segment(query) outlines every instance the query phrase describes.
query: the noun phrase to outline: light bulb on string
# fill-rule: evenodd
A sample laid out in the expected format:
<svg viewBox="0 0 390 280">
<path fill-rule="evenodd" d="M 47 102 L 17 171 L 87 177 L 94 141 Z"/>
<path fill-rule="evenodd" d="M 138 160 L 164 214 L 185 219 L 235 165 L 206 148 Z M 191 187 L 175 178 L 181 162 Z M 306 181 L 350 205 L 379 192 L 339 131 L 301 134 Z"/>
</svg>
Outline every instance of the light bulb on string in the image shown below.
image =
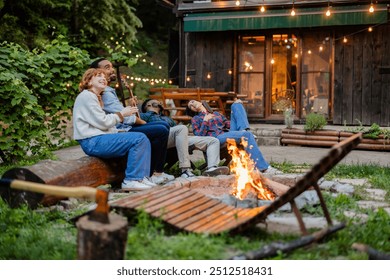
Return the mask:
<svg viewBox="0 0 390 280">
<path fill-rule="evenodd" d="M 349 42 L 348 41 L 346 37 L 344 35 L 343 42 L 345 43 Z"/>
<path fill-rule="evenodd" d="M 263 1 L 263 3 L 260 9 L 260 12 L 263 13 L 265 12 L 264 0 Z"/>
<path fill-rule="evenodd" d="M 208 73 L 207 75 L 207 79 L 211 79 L 211 73 Z"/>
<path fill-rule="evenodd" d="M 296 15 L 294 7 L 294 0 L 292 3 L 292 9 L 290 14 L 292 15 L 290 16 L 295 16 Z"/>
<path fill-rule="evenodd" d="M 370 26 L 368 29 L 368 32 L 372 32 L 373 30 L 372 26 L 371 28 Z"/>
<path fill-rule="evenodd" d="M 240 6 L 240 1 L 237 0 L 235 3 L 236 6 Z"/>
<path fill-rule="evenodd" d="M 330 1 L 328 1 L 328 7 L 326 13 L 325 14 L 328 18 L 331 14 L 331 9 L 330 11 L 331 6 L 330 5 Z"/>
<path fill-rule="evenodd" d="M 373 13 L 375 11 L 373 3 L 371 2 L 369 10 L 370 13 Z"/>
</svg>

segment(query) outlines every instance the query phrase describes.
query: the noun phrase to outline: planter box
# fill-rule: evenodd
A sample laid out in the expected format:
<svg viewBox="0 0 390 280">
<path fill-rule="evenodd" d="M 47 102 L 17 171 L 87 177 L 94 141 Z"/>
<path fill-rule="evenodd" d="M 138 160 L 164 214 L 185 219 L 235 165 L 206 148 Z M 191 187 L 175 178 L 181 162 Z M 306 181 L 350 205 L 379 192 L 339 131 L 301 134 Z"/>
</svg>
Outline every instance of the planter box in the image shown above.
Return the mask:
<svg viewBox="0 0 390 280">
<path fill-rule="evenodd" d="M 297 128 L 287 129 L 287 128 L 282 130 L 281 137 L 281 145 L 299 145 L 303 146 L 324 147 L 330 147 L 339 142 L 340 142 L 354 134 L 355 133 L 349 132 L 340 131 L 332 130 L 317 130 L 313 132 L 307 132 L 302 129 L 295 129 Z M 355 149 L 366 150 L 386 151 L 390 151 L 390 139 L 384 139 L 383 135 L 380 135 L 378 139 L 371 139 L 363 138 L 361 142 Z"/>
</svg>

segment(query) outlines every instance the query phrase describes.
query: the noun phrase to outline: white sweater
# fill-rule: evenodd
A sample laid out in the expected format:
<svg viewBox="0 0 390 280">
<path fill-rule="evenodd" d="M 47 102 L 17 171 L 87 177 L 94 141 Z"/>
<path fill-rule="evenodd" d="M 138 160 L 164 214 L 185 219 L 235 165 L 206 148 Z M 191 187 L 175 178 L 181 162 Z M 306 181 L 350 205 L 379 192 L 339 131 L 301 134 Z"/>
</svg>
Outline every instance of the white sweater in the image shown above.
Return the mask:
<svg viewBox="0 0 390 280">
<path fill-rule="evenodd" d="M 115 114 L 106 114 L 101 107 L 98 98 L 94 93 L 87 90 L 83 90 L 77 97 L 73 109 L 73 115 L 74 137 L 75 140 L 80 140 L 99 135 L 113 133 L 117 133 L 118 131 L 115 127 L 116 124 L 120 122 L 120 117 Z"/>
</svg>

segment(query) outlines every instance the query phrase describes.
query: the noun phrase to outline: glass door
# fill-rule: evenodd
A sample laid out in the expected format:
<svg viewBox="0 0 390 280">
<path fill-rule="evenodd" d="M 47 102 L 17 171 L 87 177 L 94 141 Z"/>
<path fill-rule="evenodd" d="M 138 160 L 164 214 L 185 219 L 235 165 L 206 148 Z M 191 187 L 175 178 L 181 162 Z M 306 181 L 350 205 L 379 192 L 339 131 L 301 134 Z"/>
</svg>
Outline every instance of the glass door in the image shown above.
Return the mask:
<svg viewBox="0 0 390 280">
<path fill-rule="evenodd" d="M 264 93 L 265 59 L 265 36 L 243 36 L 240 40 L 240 47 L 238 63 L 238 83 L 239 93 L 245 96 L 246 104 L 244 105 L 247 110 L 248 117 L 264 117 Z"/>
<path fill-rule="evenodd" d="M 303 40 L 302 47 L 302 55 L 301 92 L 302 99 L 301 104 L 301 116 L 305 118 L 307 114 L 314 113 L 322 114 L 326 117 L 329 117 L 331 105 L 330 83 L 331 71 L 331 54 L 332 52 L 330 35 L 324 36 L 323 34 L 319 34 L 315 37 L 311 37 Z"/>
<path fill-rule="evenodd" d="M 270 62 L 272 71 L 271 80 L 271 115 L 282 115 L 287 108 L 295 109 L 296 103 L 297 64 L 298 57 L 297 48 L 297 37 L 291 34 L 277 34 L 272 36 L 272 57 Z"/>
</svg>

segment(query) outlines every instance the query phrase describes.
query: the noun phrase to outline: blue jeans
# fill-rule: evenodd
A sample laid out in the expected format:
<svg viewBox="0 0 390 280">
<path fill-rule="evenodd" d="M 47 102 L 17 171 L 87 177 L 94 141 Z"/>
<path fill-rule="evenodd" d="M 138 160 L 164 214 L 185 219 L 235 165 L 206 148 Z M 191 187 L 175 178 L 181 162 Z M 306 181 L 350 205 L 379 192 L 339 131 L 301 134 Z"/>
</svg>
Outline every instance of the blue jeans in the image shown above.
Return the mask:
<svg viewBox="0 0 390 280">
<path fill-rule="evenodd" d="M 245 129 L 249 128 L 249 124 L 245 110 L 241 103 L 233 103 L 231 107 L 231 116 L 230 131 L 219 135 L 217 137 L 219 140 L 221 145 L 225 144 L 228 137 L 235 140 L 237 144 L 240 144 L 242 136 L 249 143 L 245 149 L 255 163 L 256 168 L 260 171 L 268 170 L 269 164 L 264 158 L 261 152 L 253 135 L 250 131 L 246 131 Z"/>
<path fill-rule="evenodd" d="M 152 122 L 141 125 L 136 125 L 131 127 L 130 133 L 135 132 L 139 132 L 143 133 L 147 136 L 150 141 L 151 145 L 151 160 L 150 175 L 152 175 L 154 171 L 158 172 L 162 172 L 165 164 L 167 151 L 167 147 L 169 132 L 169 126 L 166 122 L 162 121 Z"/>
<path fill-rule="evenodd" d="M 92 137 L 86 139 L 78 140 L 82 149 L 87 155 L 102 158 L 114 158 L 127 156 L 127 166 L 125 170 L 125 180 L 141 180 L 150 174 L 151 148 L 150 142 L 146 136 L 142 133 L 135 132 L 133 133 L 127 133 L 105 134 Z"/>
<path fill-rule="evenodd" d="M 230 130 L 233 131 L 239 131 L 247 129 L 251 128 L 250 127 L 249 123 L 245 109 L 241 103 L 233 103 L 231 106 Z"/>
</svg>

